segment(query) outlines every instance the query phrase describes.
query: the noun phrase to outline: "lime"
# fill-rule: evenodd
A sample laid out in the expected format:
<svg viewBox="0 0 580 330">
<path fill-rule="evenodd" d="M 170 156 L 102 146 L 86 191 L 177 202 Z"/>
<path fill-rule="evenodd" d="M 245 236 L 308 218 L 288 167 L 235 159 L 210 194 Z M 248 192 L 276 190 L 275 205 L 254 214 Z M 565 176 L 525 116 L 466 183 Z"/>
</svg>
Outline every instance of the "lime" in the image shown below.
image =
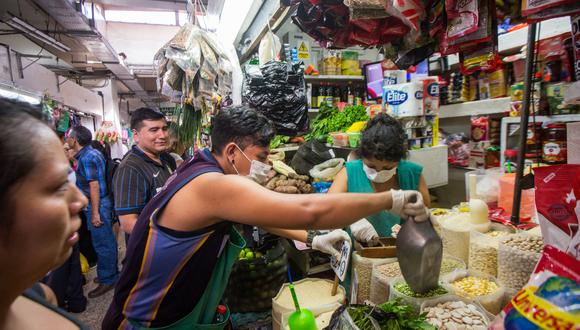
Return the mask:
<svg viewBox="0 0 580 330">
<path fill-rule="evenodd" d="M 240 251 L 239 255 L 239 259 L 244 259 L 245 257 L 245 253 L 242 249 L 242 251 Z"/>
<path fill-rule="evenodd" d="M 253 259 L 255 255 L 254 256 L 254 252 L 250 251 L 248 251 L 247 253 L 246 251 L 245 257 L 248 259 Z"/>
</svg>

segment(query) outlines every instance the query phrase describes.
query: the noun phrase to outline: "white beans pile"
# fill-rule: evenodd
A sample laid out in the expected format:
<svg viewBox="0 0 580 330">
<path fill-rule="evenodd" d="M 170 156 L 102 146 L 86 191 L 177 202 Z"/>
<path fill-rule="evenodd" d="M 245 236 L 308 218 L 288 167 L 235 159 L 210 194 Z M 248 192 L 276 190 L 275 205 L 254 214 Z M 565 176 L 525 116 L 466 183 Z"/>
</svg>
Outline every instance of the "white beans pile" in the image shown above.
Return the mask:
<svg viewBox="0 0 580 330">
<path fill-rule="evenodd" d="M 487 329 L 487 321 L 485 317 L 474 304 L 467 304 L 461 301 L 448 301 L 450 302 L 440 303 L 432 307 L 425 307 L 422 311 L 427 313 L 427 322 L 441 330 L 483 330 Z"/>
<path fill-rule="evenodd" d="M 498 256 L 498 281 L 505 287 L 516 290 L 520 290 L 528 281 L 540 258 L 543 247 L 542 237 L 523 235 L 515 235 L 504 239 L 500 242 Z"/>
</svg>

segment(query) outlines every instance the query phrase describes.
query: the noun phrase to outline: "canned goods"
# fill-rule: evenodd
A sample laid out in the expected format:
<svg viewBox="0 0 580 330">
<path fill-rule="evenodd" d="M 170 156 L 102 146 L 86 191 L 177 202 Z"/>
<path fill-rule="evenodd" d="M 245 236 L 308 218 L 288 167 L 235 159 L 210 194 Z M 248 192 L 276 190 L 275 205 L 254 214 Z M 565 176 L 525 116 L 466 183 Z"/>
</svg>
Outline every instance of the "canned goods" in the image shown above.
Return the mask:
<svg viewBox="0 0 580 330">
<path fill-rule="evenodd" d="M 541 146 L 542 122 L 538 122 L 536 123 L 529 123 L 527 131 L 526 148 L 526 153 L 533 154 L 538 153 Z"/>
</svg>

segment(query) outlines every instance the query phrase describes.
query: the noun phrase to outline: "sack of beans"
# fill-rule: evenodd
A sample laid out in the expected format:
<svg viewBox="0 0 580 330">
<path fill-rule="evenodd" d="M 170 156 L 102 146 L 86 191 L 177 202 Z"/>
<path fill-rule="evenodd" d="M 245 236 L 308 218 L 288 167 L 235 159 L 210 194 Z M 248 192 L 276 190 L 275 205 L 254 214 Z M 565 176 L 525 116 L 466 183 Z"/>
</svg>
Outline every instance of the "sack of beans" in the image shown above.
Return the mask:
<svg viewBox="0 0 580 330">
<path fill-rule="evenodd" d="M 469 260 L 470 270 L 496 277 L 497 275 L 497 259 L 500 239 L 510 235 L 509 230 L 497 230 L 493 229 L 486 233 L 481 233 L 477 231 L 471 231 L 470 236 Z"/>
<path fill-rule="evenodd" d="M 423 303 L 421 307 L 421 313 L 426 314 L 427 322 L 440 330 L 462 329 L 483 330 L 487 329 L 490 323 L 490 319 L 493 315 L 489 314 L 479 303 L 465 299 L 455 295 L 450 295 L 433 299 Z"/>
<path fill-rule="evenodd" d="M 470 233 L 469 213 L 460 213 L 441 219 L 440 223 L 441 227 L 441 236 L 443 244 L 443 249 L 444 253 L 457 257 L 465 263 L 468 264 L 469 255 Z"/>
<path fill-rule="evenodd" d="M 520 290 L 529 280 L 540 258 L 543 247 L 543 242 L 541 237 L 524 234 L 517 234 L 500 240 L 498 254 L 498 279 L 501 284 L 506 287 L 515 290 Z"/>
<path fill-rule="evenodd" d="M 399 264 L 395 259 L 393 262 L 382 264 L 375 264 L 373 267 L 371 280 L 370 295 L 370 302 L 377 304 L 381 304 L 385 302 L 389 299 L 389 293 L 390 281 L 398 277 L 402 276 Z"/>
<path fill-rule="evenodd" d="M 353 270 L 352 275 L 353 279 L 351 285 L 356 286 L 356 303 L 361 304 L 370 299 L 371 280 L 372 276 L 373 266 L 391 263 L 397 260 L 396 258 L 367 258 L 360 256 L 356 251 L 352 255 L 352 268 Z"/>
<path fill-rule="evenodd" d="M 498 282 L 496 278 L 488 275 L 472 271 L 468 271 L 461 274 L 456 274 L 455 278 L 450 278 L 448 283 L 455 295 L 459 296 L 471 301 L 475 301 L 482 305 L 488 313 L 495 314 L 500 312 L 504 303 L 505 290 Z"/>
</svg>

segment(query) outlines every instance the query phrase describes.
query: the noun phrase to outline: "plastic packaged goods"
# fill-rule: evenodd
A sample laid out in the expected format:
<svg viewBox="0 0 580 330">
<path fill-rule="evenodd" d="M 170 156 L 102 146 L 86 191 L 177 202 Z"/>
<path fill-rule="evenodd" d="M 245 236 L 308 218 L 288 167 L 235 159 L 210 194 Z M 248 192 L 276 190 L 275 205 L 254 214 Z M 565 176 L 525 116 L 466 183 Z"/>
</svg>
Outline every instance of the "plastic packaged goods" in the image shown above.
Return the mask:
<svg viewBox="0 0 580 330">
<path fill-rule="evenodd" d="M 469 300 L 474 300 L 483 306 L 485 310 L 492 314 L 496 314 L 500 312 L 503 306 L 504 301 L 505 289 L 500 285 L 495 277 L 477 273 L 470 270 L 466 272 L 457 272 L 454 277 L 449 277 L 449 285 L 455 295 L 457 295 Z"/>
<path fill-rule="evenodd" d="M 330 133 L 330 134 L 332 138 L 332 144 L 335 146 L 344 147 L 348 147 L 349 143 L 349 135 L 346 133 L 336 132 L 332 132 L 334 133 Z"/>
<path fill-rule="evenodd" d="M 383 86 L 383 105 L 388 114 L 398 118 L 403 117 L 408 117 L 421 116 L 424 114 L 423 95 L 423 84 L 420 82 L 409 83 Z"/>
<path fill-rule="evenodd" d="M 520 290 L 529 280 L 537 263 L 540 259 L 543 245 L 542 238 L 535 236 L 522 234 L 518 234 L 502 239 L 499 244 L 498 257 L 498 282 L 507 288 L 515 290 Z"/>
<path fill-rule="evenodd" d="M 334 158 L 329 160 L 315 166 L 311 169 L 309 173 L 312 178 L 316 181 L 333 181 L 335 176 L 340 172 L 344 165 L 344 159 L 340 158 Z"/>
<path fill-rule="evenodd" d="M 510 235 L 510 233 L 505 231 L 491 231 L 487 233 L 480 233 L 476 231 L 471 231 L 470 235 L 469 262 L 470 270 L 495 277 L 497 276 L 497 261 L 499 245 L 499 240 L 503 237 Z"/>
<path fill-rule="evenodd" d="M 443 244 L 444 253 L 455 257 L 461 260 L 468 265 L 469 257 L 469 252 L 470 230 L 469 221 L 470 217 L 469 213 L 461 213 L 455 214 L 441 220 L 441 236 Z"/>
<path fill-rule="evenodd" d="M 461 328 L 477 330 L 485 330 L 490 322 L 488 314 L 482 306 L 476 302 L 467 300 L 458 296 L 451 295 L 435 299 L 423 303 L 421 307 L 421 313 L 426 313 L 427 322 L 441 330 L 448 330 Z"/>
<path fill-rule="evenodd" d="M 361 304 L 370 299 L 371 284 L 371 280 L 374 266 L 389 263 L 396 261 L 396 258 L 369 258 L 361 257 L 356 251 L 352 255 L 352 275 L 356 280 L 352 281 L 351 285 L 356 286 L 356 302 Z"/>
<path fill-rule="evenodd" d="M 294 282 L 295 291 L 300 303 L 301 307 L 312 311 L 329 310 L 335 309 L 336 305 L 341 305 L 346 301 L 344 288 L 339 285 L 338 292 L 335 296 L 331 296 L 331 290 L 333 285 L 333 281 L 318 279 L 311 279 L 307 278 L 299 281 Z M 282 287 L 276 296 L 272 300 L 272 310 L 273 328 L 277 330 L 281 329 L 283 319 L 283 315 L 293 312 L 295 308 L 288 284 L 286 282 Z"/>
<path fill-rule="evenodd" d="M 390 281 L 389 300 L 400 298 L 404 303 L 410 305 L 417 311 L 421 310 L 421 306 L 424 302 L 448 295 L 450 292 L 448 288 L 442 284 L 438 287 L 426 293 L 422 294 L 414 293 L 402 277 Z"/>
</svg>

